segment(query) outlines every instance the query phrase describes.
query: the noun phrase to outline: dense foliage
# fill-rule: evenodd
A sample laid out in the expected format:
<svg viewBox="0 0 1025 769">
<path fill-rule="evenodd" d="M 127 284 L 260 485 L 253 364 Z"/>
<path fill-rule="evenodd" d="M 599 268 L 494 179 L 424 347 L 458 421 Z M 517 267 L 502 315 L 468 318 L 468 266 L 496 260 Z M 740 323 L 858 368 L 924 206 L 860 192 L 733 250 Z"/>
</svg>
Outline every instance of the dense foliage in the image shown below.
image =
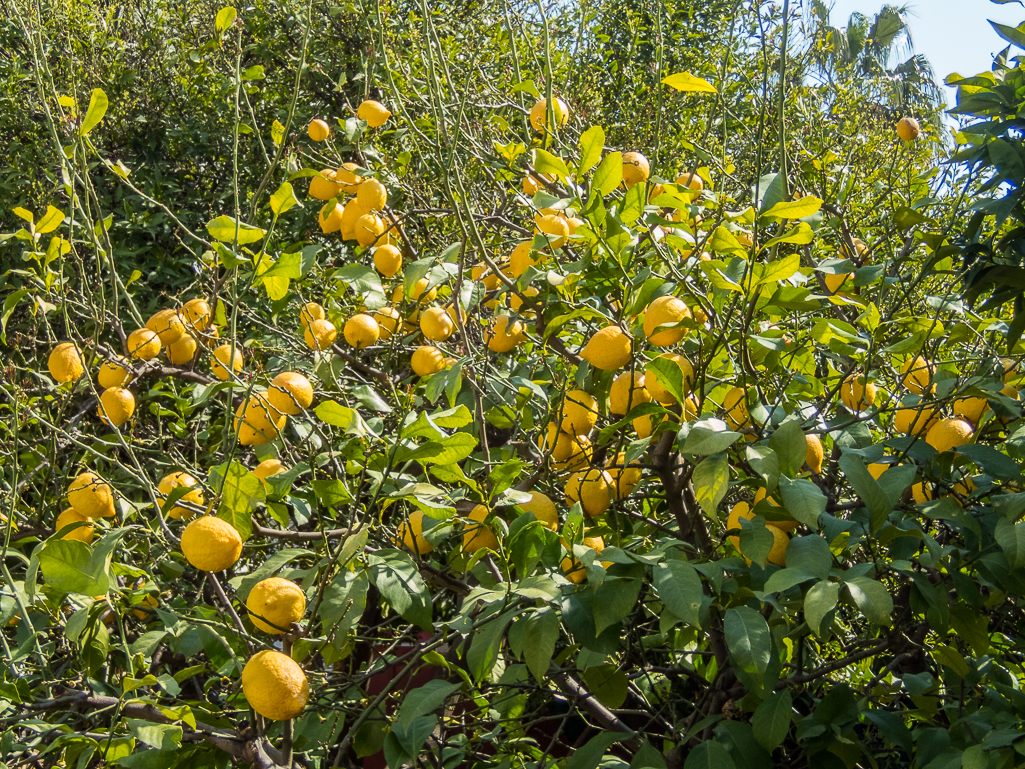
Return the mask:
<svg viewBox="0 0 1025 769">
<path fill-rule="evenodd" d="M 176 0 L 15 2 L 0 20 L 0 126 L 12 149 L 0 182 L 3 372 L 0 376 L 0 504 L 4 537 L 0 595 L 0 752 L 10 766 L 254 767 L 700 767 L 1014 767 L 1024 744 L 1020 622 L 1025 585 L 1025 423 L 1021 420 L 1023 151 L 1016 121 L 1022 66 L 1005 52 L 992 72 L 959 81 L 958 133 L 948 140 L 920 67 L 899 99 L 879 96 L 895 75 L 885 39 L 840 50 L 826 14 L 804 33 L 790 4 L 728 2 L 426 3 L 261 2 L 239 9 Z M 284 371 L 312 381 L 311 400 L 289 411 L 272 397 Z M 272 593 L 300 611 L 281 623 L 253 608 Z M 112 490 L 109 507 L 76 488 L 87 471 Z M 906 142 L 894 130 L 906 109 L 926 128 Z M 300 665 L 257 670 L 273 649 Z M 1025 31 L 1000 28 L 1006 41 L 1025 49 Z"/>
</svg>

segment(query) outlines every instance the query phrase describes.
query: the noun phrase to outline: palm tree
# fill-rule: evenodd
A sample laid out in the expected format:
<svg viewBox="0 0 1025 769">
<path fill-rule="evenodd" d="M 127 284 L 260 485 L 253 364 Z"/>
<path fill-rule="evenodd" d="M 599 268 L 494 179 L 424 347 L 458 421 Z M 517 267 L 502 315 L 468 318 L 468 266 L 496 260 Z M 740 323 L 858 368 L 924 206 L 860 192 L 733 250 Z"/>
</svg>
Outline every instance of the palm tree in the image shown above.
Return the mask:
<svg viewBox="0 0 1025 769">
<path fill-rule="evenodd" d="M 944 105 L 944 96 L 929 62 L 924 55 L 915 54 L 908 24 L 908 6 L 884 5 L 874 16 L 852 13 L 845 27 L 833 26 L 830 22 L 830 9 L 823 0 L 813 0 L 811 6 L 813 52 L 817 59 L 819 70 L 831 80 L 858 82 L 869 91 L 886 107 L 904 113 L 930 112 Z"/>
</svg>

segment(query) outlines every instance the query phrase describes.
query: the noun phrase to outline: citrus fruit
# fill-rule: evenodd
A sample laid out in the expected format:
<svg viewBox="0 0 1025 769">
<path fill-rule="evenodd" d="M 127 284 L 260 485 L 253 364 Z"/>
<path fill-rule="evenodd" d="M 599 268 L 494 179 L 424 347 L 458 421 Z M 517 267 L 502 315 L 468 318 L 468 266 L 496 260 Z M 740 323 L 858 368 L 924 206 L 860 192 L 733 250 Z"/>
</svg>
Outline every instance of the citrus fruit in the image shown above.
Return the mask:
<svg viewBox="0 0 1025 769">
<path fill-rule="evenodd" d="M 144 328 L 134 330 L 128 337 L 126 342 L 128 352 L 131 357 L 143 360 L 150 360 L 156 357 L 159 353 L 161 348 L 161 344 L 159 336 L 151 330 Z"/>
<path fill-rule="evenodd" d="M 374 253 L 373 261 L 375 269 L 383 276 L 389 278 L 394 276 L 402 267 L 403 261 L 401 251 L 394 245 L 387 244 L 378 247 Z"/>
<path fill-rule="evenodd" d="M 64 527 L 74 523 L 83 522 L 87 523 L 87 525 L 79 527 L 64 534 L 60 539 L 66 539 L 77 540 L 86 544 L 90 544 L 94 537 L 94 529 L 91 518 L 82 514 L 73 508 L 68 507 L 57 518 L 54 525 L 55 533 L 59 533 Z"/>
<path fill-rule="evenodd" d="M 580 435 L 571 435 L 559 430 L 555 422 L 549 422 L 545 431 L 538 434 L 538 446 L 543 453 L 550 452 L 557 469 L 564 470 L 573 470 L 586 464 L 590 457 L 590 442 L 586 436 Z"/>
<path fill-rule="evenodd" d="M 704 189 L 704 182 L 699 175 L 692 173 L 685 173 L 678 176 L 675 181 L 675 184 L 684 186 L 693 191 L 700 191 Z"/>
<path fill-rule="evenodd" d="M 570 390 L 566 394 L 562 410 L 561 430 L 570 435 L 588 435 L 595 426 L 598 416 L 598 404 L 595 398 L 583 390 Z"/>
<path fill-rule="evenodd" d="M 611 492 L 612 477 L 601 468 L 591 468 L 586 470 L 572 473 L 567 480 L 565 491 L 567 504 L 572 505 L 579 502 L 585 513 L 593 518 L 600 515 L 610 506 L 612 497 Z"/>
<path fill-rule="evenodd" d="M 286 468 L 278 458 L 269 458 L 259 463 L 252 471 L 253 475 L 264 480 L 269 477 L 286 471 Z"/>
<path fill-rule="evenodd" d="M 473 523 L 467 524 L 463 537 L 463 549 L 467 552 L 472 552 L 484 548 L 499 550 L 499 543 L 491 529 L 484 523 L 488 516 L 488 509 L 483 505 L 476 505 L 467 516 Z"/>
<path fill-rule="evenodd" d="M 322 201 L 328 201 L 337 196 L 343 191 L 342 186 L 337 180 L 336 173 L 333 169 L 322 169 L 318 175 L 311 177 L 309 189 L 309 195 L 312 197 Z"/>
<path fill-rule="evenodd" d="M 645 387 L 654 400 L 664 405 L 671 405 L 677 401 L 671 392 L 660 384 L 660 375 L 654 367 L 648 367 L 645 373 Z M 682 391 L 685 397 L 689 391 L 694 379 L 693 367 L 685 357 L 676 353 L 662 353 L 656 358 L 672 361 L 678 366 L 682 374 L 683 387 Z"/>
<path fill-rule="evenodd" d="M 799 522 L 795 520 L 770 520 L 766 523 L 785 532 L 797 528 Z M 760 502 L 767 499 L 769 505 L 776 507 L 780 506 L 775 500 L 768 496 L 765 487 L 760 487 L 755 494 L 752 504 L 756 506 Z"/>
<path fill-rule="evenodd" d="M 726 420 L 734 430 L 740 429 L 751 423 L 746 401 L 746 389 L 739 387 L 733 387 L 725 395 L 723 401 L 723 408 L 726 409 Z"/>
<path fill-rule="evenodd" d="M 313 350 L 324 350 L 330 348 L 334 343 L 337 337 L 337 329 L 330 321 L 319 319 L 311 322 L 306 328 L 304 332 L 304 339 L 308 347 Z"/>
<path fill-rule="evenodd" d="M 511 309 L 518 312 L 524 306 L 524 300 L 521 296 L 527 299 L 532 299 L 538 296 L 540 292 L 538 288 L 533 286 L 528 286 L 519 294 L 512 294 L 509 298 L 509 304 Z"/>
<path fill-rule="evenodd" d="M 519 503 L 516 505 L 525 512 L 532 513 L 535 517 L 544 527 L 554 531 L 558 530 L 559 521 L 558 512 L 555 503 L 546 495 L 540 492 L 534 491 L 530 491 L 531 498 L 529 502 Z"/>
<path fill-rule="evenodd" d="M 953 402 L 953 415 L 962 417 L 973 424 L 977 426 L 981 420 L 988 406 L 988 402 L 985 397 L 970 397 L 958 399 Z"/>
<path fill-rule="evenodd" d="M 320 208 L 318 216 L 318 222 L 323 234 L 329 234 L 341 231 L 344 215 L 344 207 L 339 203 L 333 203 L 329 202 Z"/>
<path fill-rule="evenodd" d="M 973 429 L 971 424 L 965 420 L 956 417 L 942 419 L 930 428 L 926 436 L 926 442 L 938 452 L 942 453 L 966 444 L 972 440 Z"/>
<path fill-rule="evenodd" d="M 408 519 L 400 522 L 397 528 L 398 538 L 396 542 L 401 544 L 411 551 L 419 555 L 426 555 L 435 549 L 422 535 L 424 514 L 422 510 L 414 510 L 409 514 Z"/>
<path fill-rule="evenodd" d="M 825 274 L 823 277 L 824 282 L 830 294 L 836 294 L 844 285 L 848 279 L 852 277 L 853 273 L 837 273 L 833 274 Z"/>
<path fill-rule="evenodd" d="M 920 126 L 917 120 L 913 117 L 908 116 L 900 119 L 897 124 L 896 131 L 900 139 L 905 142 L 910 142 L 915 140 L 920 134 Z"/>
<path fill-rule="evenodd" d="M 76 345 L 71 342 L 64 342 L 56 345 L 49 355 L 48 362 L 48 369 L 53 379 L 59 383 L 74 381 L 81 377 L 85 370 L 83 359 Z"/>
<path fill-rule="evenodd" d="M 420 328 L 426 338 L 433 341 L 445 341 L 454 333 L 455 325 L 448 313 L 442 307 L 432 307 L 425 311 L 420 317 Z"/>
<path fill-rule="evenodd" d="M 179 340 L 185 333 L 185 327 L 180 318 L 177 311 L 173 309 L 165 309 L 157 312 L 146 322 L 146 328 L 157 334 L 162 345 L 169 345 Z"/>
<path fill-rule="evenodd" d="M 356 172 L 364 170 L 360 166 L 351 162 L 345 162 L 339 167 L 335 173 L 335 178 L 342 187 L 343 191 L 350 194 L 357 192 L 358 188 L 363 182 L 365 177 Z"/>
<path fill-rule="evenodd" d="M 284 428 L 287 417 L 272 406 L 265 392 L 253 392 L 238 408 L 235 413 L 234 428 L 238 435 L 239 444 L 246 445 L 259 446 L 277 438 L 280 430 Z"/>
<path fill-rule="evenodd" d="M 363 349 L 376 343 L 380 336 L 380 329 L 375 319 L 368 314 L 362 313 L 351 317 L 345 324 L 343 331 L 344 338 L 349 345 L 357 349 Z"/>
<path fill-rule="evenodd" d="M 208 302 L 202 298 L 196 298 L 185 303 L 179 311 L 179 315 L 187 330 L 193 330 L 201 332 L 207 328 L 211 321 L 212 315 L 212 311 Z"/>
<path fill-rule="evenodd" d="M 384 307 L 375 311 L 373 316 L 379 327 L 380 339 L 387 340 L 397 331 L 399 322 L 401 318 L 397 310 L 391 307 Z"/>
<path fill-rule="evenodd" d="M 562 543 L 569 554 L 563 558 L 560 567 L 567 579 L 576 584 L 582 583 L 586 578 L 586 570 L 582 562 L 578 561 L 572 552 L 572 548 L 564 539 Z M 603 537 L 585 537 L 582 541 L 583 546 L 595 551 L 596 555 L 600 555 L 604 548 Z M 612 562 L 602 562 L 602 566 L 608 567 Z"/>
<path fill-rule="evenodd" d="M 613 498 L 618 499 L 628 497 L 639 483 L 642 477 L 642 469 L 632 464 L 626 464 L 626 452 L 618 452 L 614 457 L 610 458 L 606 466 L 605 471 L 610 479 L 610 487 Z"/>
<path fill-rule="evenodd" d="M 511 319 L 509 315 L 503 314 L 495 317 L 486 335 L 487 343 L 490 350 L 497 353 L 505 353 L 512 350 L 524 340 L 524 327 L 520 321 Z"/>
<path fill-rule="evenodd" d="M 558 249 L 565 245 L 569 235 L 569 228 L 567 220 L 564 217 L 552 214 L 543 216 L 536 222 L 537 230 L 546 235 L 549 244 L 552 249 Z"/>
<path fill-rule="evenodd" d="M 875 401 L 877 390 L 875 384 L 868 382 L 866 376 L 850 375 L 843 382 L 840 389 L 841 402 L 852 412 L 859 412 L 871 406 Z"/>
<path fill-rule="evenodd" d="M 380 102 L 373 100 L 366 100 L 360 104 L 357 110 L 357 115 L 359 119 L 366 121 L 369 127 L 374 128 L 382 126 L 390 117 L 392 113 Z"/>
<path fill-rule="evenodd" d="M 535 255 L 540 258 L 541 254 L 533 250 L 532 241 L 523 241 L 516 246 L 512 251 L 510 255 L 508 268 L 510 276 L 515 279 L 519 278 L 526 270 L 529 267 L 536 266 L 538 262 L 534 258 Z"/>
<path fill-rule="evenodd" d="M 444 368 L 444 355 L 437 347 L 429 346 L 420 346 L 413 353 L 411 359 L 411 367 L 416 374 L 422 377 L 431 375 L 440 371 Z"/>
<path fill-rule="evenodd" d="M 933 499 L 933 495 L 931 489 L 922 482 L 918 482 L 912 485 L 912 496 L 916 503 L 921 504 Z"/>
<path fill-rule="evenodd" d="M 185 333 L 179 340 L 168 345 L 167 350 L 168 359 L 173 365 L 180 366 L 187 364 L 194 358 L 198 347 L 197 341 L 191 334 Z"/>
<path fill-rule="evenodd" d="M 191 474 L 181 471 L 177 471 L 165 475 L 158 484 L 158 492 L 165 500 L 178 488 L 190 489 L 180 497 L 178 501 L 194 507 L 179 506 L 176 502 L 168 511 L 166 503 L 162 503 L 161 508 L 170 519 L 190 519 L 199 512 L 192 507 L 202 508 L 205 503 L 203 492 L 199 483 Z"/>
<path fill-rule="evenodd" d="M 364 214 L 355 197 L 347 202 L 343 208 L 339 231 L 341 238 L 346 241 L 356 240 L 356 223 Z"/>
<path fill-rule="evenodd" d="M 376 179 L 370 178 L 364 181 L 358 188 L 356 198 L 362 211 L 366 214 L 382 210 L 387 206 L 388 192 L 384 185 Z"/>
<path fill-rule="evenodd" d="M 932 379 L 935 374 L 935 368 L 922 357 L 917 357 L 907 360 L 902 368 L 904 386 L 910 391 L 917 394 L 921 394 L 927 391 L 931 392 L 935 389 L 934 385 L 930 386 Z"/>
<path fill-rule="evenodd" d="M 236 375 L 243 369 L 242 350 L 232 345 L 225 344 L 216 348 L 213 352 L 213 360 L 211 364 L 211 369 L 213 374 L 222 381 L 226 381 L 232 378 L 229 369 Z"/>
<path fill-rule="evenodd" d="M 130 381 L 132 374 L 130 363 L 125 359 L 119 356 L 113 358 L 105 361 L 101 365 L 98 372 L 97 379 L 98 384 L 103 388 L 122 387 Z"/>
<path fill-rule="evenodd" d="M 252 588 L 246 600 L 246 607 L 250 619 L 258 629 L 271 634 L 282 634 L 290 631 L 292 624 L 300 621 L 305 613 L 306 601 L 303 591 L 295 582 L 278 577 L 271 577 L 261 581 Z"/>
<path fill-rule="evenodd" d="M 824 447 L 818 435 L 814 434 L 806 434 L 806 453 L 805 462 L 816 474 L 821 474 L 824 457 Z"/>
<path fill-rule="evenodd" d="M 354 223 L 354 231 L 355 237 L 361 247 L 367 248 L 375 244 L 385 231 L 386 227 L 384 220 L 375 214 L 371 213 L 367 213 L 360 216 Z"/>
<path fill-rule="evenodd" d="M 100 402 L 97 412 L 100 417 L 105 419 L 114 426 L 118 427 L 128 421 L 134 413 L 136 404 L 134 396 L 128 389 L 120 387 L 114 387 L 104 390 L 100 397 Z"/>
<path fill-rule="evenodd" d="M 238 531 L 226 521 L 211 515 L 203 515 L 188 524 L 182 534 L 180 542 L 181 551 L 191 565 L 202 571 L 213 572 L 223 571 L 237 562 L 242 550 L 242 541 Z"/>
<path fill-rule="evenodd" d="M 624 367 L 631 359 L 632 342 L 631 337 L 618 326 L 607 326 L 594 334 L 589 340 L 580 354 L 582 358 L 596 368 L 607 371 L 615 370 Z"/>
<path fill-rule="evenodd" d="M 115 514 L 113 494 L 110 486 L 95 474 L 91 472 L 85 472 L 78 475 L 70 484 L 67 491 L 67 498 L 70 505 L 80 514 L 89 518 L 106 517 L 111 517 Z"/>
<path fill-rule="evenodd" d="M 272 650 L 262 650 L 250 657 L 243 670 L 241 680 L 243 691 L 249 704 L 256 713 L 272 721 L 282 721 L 291 719 L 301 714 L 309 698 L 309 684 L 300 666 L 286 654 Z"/>
<path fill-rule="evenodd" d="M 626 415 L 634 405 L 651 402 L 652 397 L 644 385 L 645 379 L 644 373 L 640 371 L 627 371 L 617 376 L 610 387 L 609 394 L 609 406 L 611 414 Z"/>
<path fill-rule="evenodd" d="M 547 129 L 548 125 L 548 106 L 547 99 L 540 99 L 533 106 L 530 113 L 529 119 L 532 126 L 536 131 L 542 131 Z M 552 112 L 554 119 L 554 124 L 559 127 L 565 126 L 569 118 L 569 109 L 566 103 L 560 98 L 555 98 Z"/>
<path fill-rule="evenodd" d="M 307 132 L 310 139 L 315 142 L 322 142 L 326 140 L 330 134 L 330 128 L 327 122 L 318 118 L 311 121 L 308 126 Z"/>
<path fill-rule="evenodd" d="M 896 432 L 907 435 L 919 435 L 928 430 L 936 420 L 936 409 L 932 407 L 909 407 L 899 409 L 894 413 L 893 426 Z"/>
<path fill-rule="evenodd" d="M 315 302 L 306 302 L 300 311 L 300 323 L 305 328 L 314 320 L 321 320 L 326 319 L 326 312 L 323 306 Z"/>
<path fill-rule="evenodd" d="M 622 155 L 622 175 L 625 186 L 628 189 L 639 183 L 643 183 L 649 178 L 650 172 L 650 166 L 649 162 L 645 156 L 639 152 L 627 152 Z"/>
<path fill-rule="evenodd" d="M 314 392 L 311 382 L 303 375 L 296 372 L 282 372 L 275 376 L 269 386 L 267 396 L 270 403 L 278 412 L 288 415 L 296 415 L 311 406 L 314 398 Z"/>
</svg>

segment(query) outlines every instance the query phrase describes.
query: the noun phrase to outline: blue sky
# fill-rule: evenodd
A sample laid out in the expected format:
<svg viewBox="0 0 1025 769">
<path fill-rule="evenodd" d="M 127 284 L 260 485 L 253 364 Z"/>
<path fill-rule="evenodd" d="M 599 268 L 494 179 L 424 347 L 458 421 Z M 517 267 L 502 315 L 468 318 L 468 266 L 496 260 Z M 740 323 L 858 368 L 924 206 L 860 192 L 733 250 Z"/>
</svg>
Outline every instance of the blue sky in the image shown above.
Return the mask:
<svg viewBox="0 0 1025 769">
<path fill-rule="evenodd" d="M 986 21 L 990 19 L 1011 26 L 1016 26 L 1025 20 L 1025 7 L 1015 4 L 998 5 L 985 0 L 904 0 L 911 10 L 910 23 L 911 33 L 916 52 L 924 54 L 930 61 L 940 82 L 953 72 L 968 76 L 990 69 L 993 55 L 1007 45 Z M 843 28 L 850 13 L 857 11 L 869 15 L 878 11 L 887 0 L 835 0 L 830 23 Z M 948 104 L 953 102 L 953 89 L 947 89 Z M 890 0 L 891 4 L 901 5 L 900 0 Z"/>
</svg>

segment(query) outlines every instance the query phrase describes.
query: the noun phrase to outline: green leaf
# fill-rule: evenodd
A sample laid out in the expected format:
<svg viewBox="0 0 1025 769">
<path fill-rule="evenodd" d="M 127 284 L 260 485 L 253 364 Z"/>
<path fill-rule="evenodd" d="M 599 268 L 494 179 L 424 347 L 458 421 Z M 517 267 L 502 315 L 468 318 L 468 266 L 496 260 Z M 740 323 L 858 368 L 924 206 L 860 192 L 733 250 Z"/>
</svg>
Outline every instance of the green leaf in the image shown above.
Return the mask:
<svg viewBox="0 0 1025 769">
<path fill-rule="evenodd" d="M 824 618 L 837 606 L 840 584 L 824 580 L 811 587 L 806 595 L 804 604 L 805 618 L 808 625 L 817 636 L 822 637 L 821 627 Z"/>
<path fill-rule="evenodd" d="M 636 604 L 642 584 L 639 580 L 631 579 L 606 578 L 595 590 L 595 604 L 594 617 L 597 635 L 601 634 L 606 628 L 618 623 L 630 615 Z"/>
<path fill-rule="evenodd" d="M 87 135 L 103 118 L 108 108 L 108 100 L 106 94 L 102 89 L 97 88 L 92 91 L 88 108 L 80 127 L 79 134 L 83 136 Z"/>
<path fill-rule="evenodd" d="M 667 85 L 677 90 L 685 92 L 704 93 L 717 93 L 717 90 L 707 81 L 703 79 L 692 75 L 688 72 L 679 72 L 663 78 L 662 83 Z"/>
<path fill-rule="evenodd" d="M 723 626 L 727 647 L 734 664 L 760 686 L 764 683 L 764 678 L 769 668 L 772 652 L 772 641 L 768 625 L 762 614 L 747 606 L 729 608 L 726 613 Z"/>
<path fill-rule="evenodd" d="M 653 572 L 653 583 L 659 598 L 670 612 L 689 625 L 700 627 L 699 610 L 704 596 L 702 584 L 697 571 L 690 563 L 675 558 L 655 565 Z"/>
<path fill-rule="evenodd" d="M 35 230 L 36 234 L 45 234 L 53 231 L 62 224 L 65 216 L 64 212 L 49 204 L 46 212 L 36 225 Z"/>
<path fill-rule="evenodd" d="M 748 253 L 747 248 L 741 244 L 737 238 L 724 226 L 719 225 L 713 233 L 709 244 L 712 252 L 721 255 L 731 255 L 746 258 Z"/>
<path fill-rule="evenodd" d="M 693 422 L 680 450 L 687 454 L 704 455 L 718 454 L 725 451 L 735 442 L 742 437 L 741 433 L 730 431 L 725 422 L 716 418 L 710 418 Z M 660 385 L 663 381 L 660 374 L 659 379 Z M 668 362 L 674 367 L 674 363 Z"/>
<path fill-rule="evenodd" d="M 688 754 L 684 764 L 684 769 L 737 769 L 734 761 L 728 750 L 720 743 L 713 741 L 705 741 L 697 744 Z"/>
<path fill-rule="evenodd" d="M 215 23 L 215 27 L 218 34 L 225 32 L 234 22 L 237 16 L 237 13 L 234 7 L 226 7 L 219 10 L 216 16 Z"/>
<path fill-rule="evenodd" d="M 315 409 L 316 416 L 325 423 L 342 429 L 348 434 L 364 437 L 367 433 L 363 420 L 355 409 L 345 407 L 332 400 L 324 400 Z"/>
<path fill-rule="evenodd" d="M 596 165 L 600 160 L 605 141 L 605 132 L 601 126 L 592 126 L 582 133 L 579 143 L 580 157 L 578 168 L 578 174 L 584 174 Z"/>
<path fill-rule="evenodd" d="M 540 684 L 547 675 L 559 635 L 560 622 L 558 613 L 552 607 L 543 607 L 518 620 L 524 623 L 523 640 L 523 656 L 529 670 Z"/>
<path fill-rule="evenodd" d="M 862 613 L 870 622 L 881 625 L 887 624 L 894 607 L 892 598 L 882 583 L 867 577 L 859 576 L 849 580 L 845 580 L 844 584 L 854 602 Z"/>
<path fill-rule="evenodd" d="M 611 709 L 618 709 L 625 703 L 629 690 L 629 680 L 625 672 L 610 664 L 587 667 L 583 675 L 584 681 L 588 688 L 602 704 Z"/>
<path fill-rule="evenodd" d="M 825 537 L 814 535 L 794 538 L 790 540 L 786 551 L 787 570 L 799 570 L 818 579 L 824 580 L 829 577 L 833 562 L 832 555 Z"/>
<path fill-rule="evenodd" d="M 791 477 L 795 477 L 805 462 L 807 451 L 807 440 L 805 435 L 796 419 L 787 419 L 772 434 L 769 439 L 769 445 L 779 456 L 781 471 Z"/>
<path fill-rule="evenodd" d="M 467 663 L 472 677 L 475 682 L 480 682 L 490 677 L 500 657 L 500 652 L 506 629 L 518 609 L 511 609 L 495 616 L 481 626 L 474 632 L 467 655 Z"/>
<path fill-rule="evenodd" d="M 765 264 L 763 271 L 757 281 L 756 285 L 761 285 L 773 283 L 788 279 L 794 275 L 800 267 L 800 255 L 796 254 L 791 254 L 778 260 Z"/>
<path fill-rule="evenodd" d="M 606 196 L 616 189 L 622 181 L 622 155 L 619 151 L 607 154 L 597 168 L 592 179 L 591 189 L 593 198 L 596 190 L 600 197 Z"/>
<path fill-rule="evenodd" d="M 234 219 L 226 215 L 222 215 L 207 223 L 207 230 L 212 237 L 223 242 L 234 243 L 236 234 L 236 223 Z M 243 245 L 257 242 L 263 239 L 266 234 L 266 230 L 243 223 L 238 224 L 238 243 Z"/>
<path fill-rule="evenodd" d="M 408 452 L 399 452 L 396 458 L 397 463 L 410 461 L 414 460 L 423 464 L 451 465 L 464 459 L 472 454 L 478 443 L 475 437 L 467 433 L 457 433 L 438 440 L 430 440 Z"/>
<path fill-rule="evenodd" d="M 300 203 L 294 193 L 292 186 L 289 182 L 285 181 L 279 187 L 270 197 L 269 206 L 276 217 L 281 215 Z"/>
<path fill-rule="evenodd" d="M 428 682 L 421 687 L 406 693 L 399 710 L 397 721 L 407 729 L 415 718 L 429 714 L 441 707 L 447 698 L 460 689 L 461 684 L 436 679 Z"/>
<path fill-rule="evenodd" d="M 301 267 L 302 257 L 300 252 L 282 254 L 274 264 L 265 272 L 259 276 L 263 279 L 278 277 L 296 280 L 302 277 Z"/>
<path fill-rule="evenodd" d="M 846 452 L 839 458 L 839 465 L 846 479 L 869 510 L 871 517 L 871 528 L 873 532 L 879 528 L 892 510 L 893 506 L 889 499 L 876 480 L 869 472 L 863 459 L 858 455 L 851 452 Z"/>
<path fill-rule="evenodd" d="M 607 731 L 599 733 L 588 741 L 584 746 L 577 749 L 571 754 L 566 764 L 566 769 L 597 769 L 608 748 L 615 742 L 629 738 L 629 734 Z"/>
<path fill-rule="evenodd" d="M 785 476 L 781 476 L 779 482 L 784 506 L 791 515 L 797 520 L 813 529 L 817 529 L 820 516 L 825 510 L 828 500 L 819 488 L 813 482 L 806 479 L 792 480 Z"/>
<path fill-rule="evenodd" d="M 765 524 L 765 517 L 757 516 L 752 520 L 740 519 L 739 548 L 743 554 L 753 562 L 764 567 L 775 541 L 774 535 L 770 532 Z"/>
<path fill-rule="evenodd" d="M 533 167 L 540 173 L 554 175 L 564 182 L 568 178 L 569 172 L 564 160 L 560 157 L 554 155 L 542 149 L 533 149 Z"/>
<path fill-rule="evenodd" d="M 154 724 L 148 721 L 132 719 L 124 719 L 135 739 L 160 751 L 172 751 L 180 748 L 183 731 L 182 727 L 166 724 Z"/>
<path fill-rule="evenodd" d="M 6 324 L 20 300 L 29 293 L 29 289 L 21 289 L 10 293 L 5 299 L 3 307 L 3 313 L 0 317 L 0 340 L 6 345 Z"/>
<path fill-rule="evenodd" d="M 432 605 L 431 595 L 414 562 L 406 552 L 393 549 L 382 549 L 367 556 L 371 571 L 371 580 L 391 606 L 396 611 L 407 620 L 427 630 L 432 630 Z"/>
<path fill-rule="evenodd" d="M 78 593 L 90 596 L 105 594 L 111 586 L 110 565 L 113 550 L 128 529 L 122 528 L 110 531 L 91 548 L 80 541 L 65 539 L 61 540 L 51 539 L 44 544 L 37 554 L 40 569 L 47 586 L 54 591 L 62 593 Z"/>
<path fill-rule="evenodd" d="M 212 472 L 212 486 L 220 490 L 221 496 L 217 517 L 230 523 L 239 533 L 244 543 L 252 535 L 252 513 L 266 498 L 266 488 L 262 481 L 240 463 L 233 461 L 215 468 Z"/>
<path fill-rule="evenodd" d="M 998 521 L 994 530 L 994 538 L 1004 553 L 1011 569 L 1017 569 L 1025 567 L 1025 522 L 1013 523 L 1009 520 L 1003 518 Z"/>
<path fill-rule="evenodd" d="M 780 467 L 778 455 L 769 447 L 756 445 L 747 447 L 745 453 L 748 462 L 756 473 L 764 480 L 767 494 L 771 494 L 777 487 L 780 477 Z"/>
<path fill-rule="evenodd" d="M 784 234 L 771 239 L 762 245 L 762 251 L 780 243 L 785 243 L 797 245 L 803 245 L 810 244 L 814 239 L 814 232 L 809 224 L 805 222 L 799 222 L 796 226 Z"/>
<path fill-rule="evenodd" d="M 752 719 L 753 734 L 756 741 L 770 753 L 782 744 L 790 730 L 793 714 L 793 704 L 792 697 L 789 691 L 785 689 L 774 694 L 760 704 L 756 709 Z"/>
<path fill-rule="evenodd" d="M 765 583 L 763 590 L 764 593 L 782 592 L 811 579 L 815 579 L 815 576 L 800 568 L 792 568 L 788 566 L 773 573 Z M 790 562 L 789 553 L 789 544 L 788 546 L 787 561 Z"/>
<path fill-rule="evenodd" d="M 645 739 L 643 743 L 631 761 L 629 769 L 666 769 L 666 765 L 665 760 L 661 753 L 657 750 Z"/>
<path fill-rule="evenodd" d="M 1015 46 L 1025 49 L 1025 31 L 1022 30 L 1022 24 L 1017 27 L 1012 27 L 990 20 L 990 24 L 1001 38 Z"/>
<path fill-rule="evenodd" d="M 719 504 L 725 496 L 729 483 L 729 465 L 727 454 L 723 452 L 706 457 L 694 469 L 692 477 L 696 498 L 699 504 L 707 515 L 714 517 Z"/>
<path fill-rule="evenodd" d="M 683 371 L 675 361 L 661 357 L 657 357 L 647 362 L 645 369 L 649 376 L 653 376 L 663 388 L 667 390 L 677 402 L 682 402 L 689 387 L 685 384 Z"/>
<path fill-rule="evenodd" d="M 324 592 L 324 596 L 319 609 L 319 617 L 324 628 L 332 633 L 333 644 L 336 649 L 340 649 L 347 643 L 350 631 L 356 626 L 363 614 L 369 589 L 369 578 L 366 570 L 353 571 L 343 570 L 328 585 Z"/>
<path fill-rule="evenodd" d="M 817 213 L 821 208 L 823 201 L 815 196 L 807 196 L 798 200 L 790 202 L 779 202 L 763 213 L 761 216 L 784 219 L 802 219 Z"/>
</svg>

